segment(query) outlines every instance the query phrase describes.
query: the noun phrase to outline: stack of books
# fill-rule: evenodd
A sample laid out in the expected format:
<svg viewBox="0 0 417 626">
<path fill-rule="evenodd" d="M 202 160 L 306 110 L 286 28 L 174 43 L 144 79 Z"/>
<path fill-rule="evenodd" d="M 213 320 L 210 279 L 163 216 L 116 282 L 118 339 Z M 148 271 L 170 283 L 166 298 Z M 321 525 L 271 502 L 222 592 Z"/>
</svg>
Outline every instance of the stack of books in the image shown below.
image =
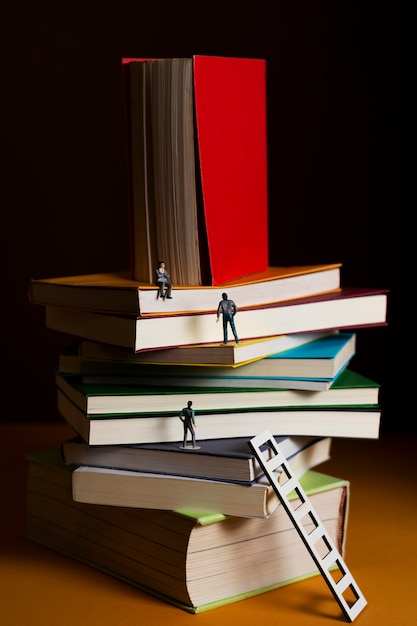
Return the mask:
<svg viewBox="0 0 417 626">
<path fill-rule="evenodd" d="M 264 61 L 197 57 L 191 60 L 144 61 L 124 59 L 130 154 L 132 266 L 129 272 L 32 279 L 28 293 L 33 304 L 44 307 L 46 328 L 74 336 L 74 341 L 59 353 L 56 377 L 57 406 L 62 416 L 75 432 L 59 449 L 28 454 L 26 536 L 149 592 L 194 614 L 318 574 L 313 562 L 249 446 L 249 440 L 266 429 L 272 432 L 340 553 L 344 554 L 350 493 L 348 480 L 329 476 L 316 469 L 330 457 L 332 437 L 378 438 L 380 425 L 379 384 L 352 370 L 359 328 L 386 325 L 387 291 L 341 287 L 340 263 L 291 267 L 267 267 L 266 191 Z M 178 249 L 186 232 L 169 247 L 166 232 L 158 236 L 158 199 L 151 176 L 164 179 L 162 163 L 146 164 L 145 122 L 150 104 L 149 81 L 157 83 L 159 74 L 178 73 L 184 83 L 193 85 L 199 138 L 198 164 L 203 184 L 205 224 L 199 219 L 198 245 L 191 260 L 200 269 L 194 283 L 188 283 Z M 218 75 L 225 90 L 230 89 L 244 109 L 245 128 L 252 118 L 254 138 L 238 155 L 251 154 L 236 189 L 229 189 L 227 210 L 236 216 L 243 196 L 259 209 L 259 219 L 252 217 L 261 253 L 248 256 L 249 233 L 244 252 L 233 249 L 233 264 L 224 255 L 224 242 L 216 242 L 212 233 L 221 231 L 217 205 L 225 201 L 213 181 L 213 154 L 220 153 L 226 138 L 236 151 L 239 116 L 227 114 L 227 100 L 215 103 L 204 99 L 204 92 Z M 216 323 L 223 292 L 236 304 L 235 326 L 240 340 L 224 342 L 222 326 Z M 172 273 L 172 300 L 162 299 L 152 276 L 161 256 Z M 179 414 L 190 402 L 195 413 L 194 444 L 187 439 Z M 166 118 L 152 149 L 171 154 L 164 140 L 169 123 L 178 129 L 178 120 Z M 213 143 L 216 136 L 208 121 L 207 110 L 223 116 L 221 146 Z M 181 181 L 190 168 L 185 166 L 189 145 L 180 164 L 177 150 L 171 152 Z M 176 220 L 177 202 L 167 203 L 165 221 Z M 193 212 L 200 196 L 197 191 L 188 211 Z M 259 155 L 254 176 L 253 147 Z M 230 159 L 225 159 L 223 175 L 230 170 Z M 145 113 L 137 120 L 138 102 Z"/>
</svg>

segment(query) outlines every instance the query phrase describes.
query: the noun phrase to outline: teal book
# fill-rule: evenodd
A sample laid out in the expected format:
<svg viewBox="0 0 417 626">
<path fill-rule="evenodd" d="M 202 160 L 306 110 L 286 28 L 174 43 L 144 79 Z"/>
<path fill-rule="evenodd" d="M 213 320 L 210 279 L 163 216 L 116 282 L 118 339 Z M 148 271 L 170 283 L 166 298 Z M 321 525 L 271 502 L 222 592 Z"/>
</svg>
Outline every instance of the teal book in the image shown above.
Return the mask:
<svg viewBox="0 0 417 626">
<path fill-rule="evenodd" d="M 318 574 L 315 565 L 283 507 L 279 505 L 272 516 L 262 519 L 249 519 L 202 511 L 180 510 L 161 511 L 77 503 L 72 498 L 72 469 L 64 464 L 58 449 L 31 453 L 27 457 L 27 480 L 25 526 L 24 534 L 28 539 L 79 561 L 151 594 L 190 613 L 200 613 L 284 586 Z M 349 505 L 349 481 L 311 470 L 299 480 L 340 554 L 344 555 Z"/>
<path fill-rule="evenodd" d="M 337 377 L 348 365 L 356 351 L 356 335 L 352 332 L 334 332 L 287 350 L 278 352 L 264 358 L 234 367 L 194 365 L 130 364 L 115 362 L 112 368 L 107 367 L 108 363 L 97 361 L 92 365 L 91 361 L 84 361 L 78 372 L 83 378 L 83 382 L 92 383 L 147 385 L 178 386 L 189 387 L 217 387 L 244 388 L 298 389 L 315 391 L 328 390 Z"/>
<path fill-rule="evenodd" d="M 330 334 L 315 341 L 298 346 L 291 349 L 271 355 L 258 362 L 259 370 L 263 372 L 274 369 L 275 375 L 289 377 L 334 379 L 342 368 L 346 367 L 356 352 L 356 334 L 352 332 L 342 331 Z"/>
</svg>

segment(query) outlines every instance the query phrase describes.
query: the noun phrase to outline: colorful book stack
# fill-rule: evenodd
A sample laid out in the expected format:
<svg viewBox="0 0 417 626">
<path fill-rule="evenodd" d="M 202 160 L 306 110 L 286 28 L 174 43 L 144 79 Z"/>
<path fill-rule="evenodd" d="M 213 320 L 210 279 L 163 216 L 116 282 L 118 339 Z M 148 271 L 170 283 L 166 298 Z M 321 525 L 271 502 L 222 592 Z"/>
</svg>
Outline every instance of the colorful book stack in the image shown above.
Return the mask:
<svg viewBox="0 0 417 626">
<path fill-rule="evenodd" d="M 106 572 L 195 614 L 319 574 L 247 442 L 265 429 L 273 433 L 340 553 L 344 554 L 349 502 L 349 481 L 322 474 L 316 468 L 329 459 L 332 437 L 378 438 L 380 425 L 379 385 L 352 370 L 359 328 L 386 325 L 387 291 L 341 287 L 339 264 L 268 268 L 266 180 L 265 65 L 262 60 L 198 57 L 180 60 L 123 60 L 127 118 L 132 261 L 131 272 L 33 279 L 28 293 L 33 304 L 44 307 L 46 327 L 75 336 L 73 343 L 59 353 L 56 377 L 57 407 L 75 434 L 58 449 L 28 455 L 26 537 Z M 159 259 L 166 259 L 166 293 L 155 282 Z M 171 158 L 170 187 L 162 193 L 156 181 L 167 179 L 162 154 Z M 170 84 L 179 106 L 166 109 L 166 84 Z M 189 135 L 195 122 L 198 133 L 198 156 Z M 224 233 L 233 234 L 233 257 L 229 258 Z M 174 150 L 166 137 L 174 130 L 181 147 Z M 175 82 L 175 76 L 195 100 L 193 107 Z M 250 229 L 235 237 L 235 220 L 240 211 L 239 224 Z M 229 154 L 238 154 L 240 162 L 234 172 Z M 177 212 L 183 198 L 191 201 L 181 216 Z M 189 124 L 176 118 L 180 110 L 190 115 Z M 184 253 L 183 243 L 193 240 L 193 250 Z M 162 122 L 152 127 L 149 118 Z"/>
</svg>

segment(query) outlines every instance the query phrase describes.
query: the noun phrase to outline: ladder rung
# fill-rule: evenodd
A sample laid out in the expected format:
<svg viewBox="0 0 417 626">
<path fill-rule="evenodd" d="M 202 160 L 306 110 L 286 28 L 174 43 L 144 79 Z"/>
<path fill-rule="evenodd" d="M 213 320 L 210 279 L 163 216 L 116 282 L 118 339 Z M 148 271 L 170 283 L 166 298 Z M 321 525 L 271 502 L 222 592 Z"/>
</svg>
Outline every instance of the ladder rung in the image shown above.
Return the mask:
<svg viewBox="0 0 417 626">
<path fill-rule="evenodd" d="M 322 560 L 321 558 L 321 566 L 325 569 L 329 569 L 332 565 L 336 563 L 337 559 L 341 560 L 340 559 L 340 555 L 337 550 L 332 549 Z"/>
<path fill-rule="evenodd" d="M 307 533 L 307 532 L 303 527 L 304 535 L 307 539 L 310 545 L 314 545 L 319 539 L 323 538 L 326 534 L 322 526 L 318 525 L 311 533 Z"/>
<path fill-rule="evenodd" d="M 310 513 L 311 509 L 310 502 L 306 501 L 296 509 L 293 512 L 294 518 L 298 521 L 299 521 L 305 517 Z"/>
<path fill-rule="evenodd" d="M 346 573 L 336 584 L 335 582 L 335 586 L 339 593 L 343 593 L 351 584 L 354 588 L 355 587 L 355 583 L 350 573 Z"/>
<path fill-rule="evenodd" d="M 269 471 L 273 472 L 274 471 L 285 462 L 285 458 L 282 458 L 282 455 L 277 455 L 266 461 L 266 465 Z"/>
<path fill-rule="evenodd" d="M 279 485 L 283 496 L 285 496 L 285 497 L 291 492 L 298 486 L 298 482 L 295 477 L 291 477 L 290 479 Z"/>
<path fill-rule="evenodd" d="M 366 606 L 367 602 L 365 598 L 361 595 L 359 595 L 358 599 L 349 607 L 344 611 L 347 618 L 351 621 L 353 621 L 363 609 Z"/>
</svg>

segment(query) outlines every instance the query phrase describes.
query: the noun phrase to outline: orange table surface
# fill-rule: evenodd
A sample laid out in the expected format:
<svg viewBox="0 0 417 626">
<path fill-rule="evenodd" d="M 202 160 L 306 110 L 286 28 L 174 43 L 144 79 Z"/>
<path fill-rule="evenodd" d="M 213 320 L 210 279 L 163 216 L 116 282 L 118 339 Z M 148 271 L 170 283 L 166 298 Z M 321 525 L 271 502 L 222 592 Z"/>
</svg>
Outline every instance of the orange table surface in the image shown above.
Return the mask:
<svg viewBox="0 0 417 626">
<path fill-rule="evenodd" d="M 26 466 L 22 456 L 29 451 L 56 446 L 74 433 L 66 424 L 0 423 L 1 459 L 1 490 L 2 498 L 0 546 L 0 626 L 80 626 L 96 624 L 102 626 L 150 625 L 193 626 L 276 623 L 288 626 L 347 623 L 324 580 L 319 576 L 223 607 L 195 615 L 189 614 L 90 567 L 27 540 L 23 537 L 24 523 Z M 379 440 L 333 439 L 331 460 L 316 469 L 351 481 L 351 495 L 345 561 L 368 604 L 354 621 L 361 626 L 410 626 L 417 623 L 417 553 L 417 438 L 413 436 L 383 435 Z"/>
</svg>

